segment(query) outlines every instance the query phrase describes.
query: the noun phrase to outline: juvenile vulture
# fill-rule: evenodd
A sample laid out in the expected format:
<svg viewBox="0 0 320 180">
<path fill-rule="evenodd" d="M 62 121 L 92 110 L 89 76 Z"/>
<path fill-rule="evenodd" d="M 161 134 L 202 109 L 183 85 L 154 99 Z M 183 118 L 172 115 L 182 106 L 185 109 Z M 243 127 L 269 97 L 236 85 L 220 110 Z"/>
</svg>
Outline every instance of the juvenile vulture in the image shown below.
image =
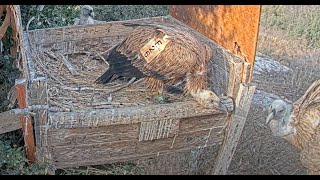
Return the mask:
<svg viewBox="0 0 320 180">
<path fill-rule="evenodd" d="M 95 22 L 93 18 L 94 17 L 94 13 L 93 8 L 89 5 L 84 5 L 81 10 L 80 15 L 80 17 L 76 19 L 74 25 L 79 25 L 90 24 L 94 24 Z"/>
<path fill-rule="evenodd" d="M 125 26 L 131 26 L 135 27 L 128 37 L 115 46 L 102 56 L 109 62 L 109 69 L 100 77 L 95 81 L 98 83 L 108 83 L 114 75 L 130 78 L 145 78 L 145 83 L 148 89 L 157 96 L 160 102 L 164 99 L 163 94 L 163 89 L 182 80 L 186 81 L 184 88 L 184 95 L 189 94 L 195 98 L 200 104 L 207 108 L 211 108 L 214 106 L 219 106 L 226 111 L 233 111 L 233 102 L 231 98 L 225 97 L 219 98 L 215 93 L 208 89 L 208 63 L 212 56 L 212 51 L 210 47 L 198 40 L 186 30 L 167 24 L 144 23 L 136 24 L 126 23 Z"/>
<path fill-rule="evenodd" d="M 279 136 L 284 138 L 295 146 L 301 151 L 300 155 L 300 159 L 302 163 L 307 169 L 309 174 L 316 174 L 320 175 L 320 80 L 318 80 L 313 83 L 301 98 L 292 104 L 288 104 L 281 100 L 276 100 L 271 104 L 266 122 L 270 126 L 273 136 Z"/>
</svg>

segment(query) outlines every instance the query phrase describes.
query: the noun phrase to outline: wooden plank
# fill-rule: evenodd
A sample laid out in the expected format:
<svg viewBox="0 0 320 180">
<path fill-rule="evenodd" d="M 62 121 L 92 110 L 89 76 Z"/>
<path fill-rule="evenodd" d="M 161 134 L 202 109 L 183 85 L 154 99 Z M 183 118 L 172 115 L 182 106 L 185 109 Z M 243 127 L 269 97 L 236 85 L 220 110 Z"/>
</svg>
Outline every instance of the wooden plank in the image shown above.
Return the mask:
<svg viewBox="0 0 320 180">
<path fill-rule="evenodd" d="M 29 114 L 27 115 L 22 115 L 20 118 L 22 128 L 24 137 L 26 151 L 27 153 L 27 157 L 30 162 L 34 162 L 35 160 L 35 156 L 36 150 L 34 141 L 33 128 L 30 115 Z M 27 103 L 27 97 L 26 80 L 24 79 L 17 79 L 15 83 L 17 94 L 17 99 L 19 108 L 22 109 L 27 108 L 28 104 Z"/>
<path fill-rule="evenodd" d="M 20 118 L 20 116 L 14 108 L 13 110 L 11 110 L 0 113 L 0 134 L 6 133 L 12 131 L 19 129 L 21 129 Z"/>
<path fill-rule="evenodd" d="M 230 123 L 226 133 L 222 148 L 220 149 L 218 158 L 215 164 L 215 167 L 213 171 L 213 174 L 226 174 L 239 140 L 247 117 L 248 112 L 250 108 L 251 101 L 255 90 L 255 86 L 246 86 L 242 84 L 241 83 L 237 97 L 235 101 L 235 110 L 234 114 L 231 115 Z"/>
<path fill-rule="evenodd" d="M 180 122 L 179 132 L 189 132 L 202 130 L 214 128 L 215 127 L 224 125 L 226 121 L 227 115 L 228 114 L 216 114 L 214 115 L 209 115 L 198 117 L 193 117 L 181 119 Z"/>
<path fill-rule="evenodd" d="M 261 5 L 253 5 L 249 6 L 245 5 L 170 5 L 170 15 L 211 39 L 232 52 L 233 52 L 235 41 L 241 47 L 241 51 L 247 55 L 249 61 L 252 66 L 255 58 L 256 45 L 258 37 L 261 8 Z"/>
<path fill-rule="evenodd" d="M 47 79 L 44 77 L 39 77 L 30 81 L 30 96 L 29 100 L 30 104 L 34 106 L 39 105 L 48 105 L 47 83 Z M 41 131 L 40 127 L 46 124 L 47 124 L 47 110 L 43 109 L 34 110 L 35 115 L 34 120 L 35 138 L 36 144 L 37 160 L 42 161 L 44 156 L 44 152 L 42 146 L 42 138 L 45 138 L 41 136 Z"/>
<path fill-rule="evenodd" d="M 220 127 L 211 128 L 209 133 L 209 137 L 206 143 L 205 147 L 210 146 L 211 146 L 222 143 L 222 142 L 224 138 L 225 133 L 224 129 L 225 131 L 225 126 L 218 126 Z"/>
<path fill-rule="evenodd" d="M 172 144 L 174 140 L 174 137 L 169 137 L 171 138 L 166 138 L 158 139 L 151 141 L 143 141 L 137 142 L 136 151 L 136 155 L 149 154 L 156 154 L 162 151 L 172 150 Z"/>
<path fill-rule="evenodd" d="M 204 147 L 208 139 L 210 130 L 200 130 L 202 131 L 197 131 L 185 133 L 180 134 L 174 139 L 172 148 L 173 147 L 175 149 L 192 148 L 197 147 Z"/>
<path fill-rule="evenodd" d="M 117 37 L 123 37 L 129 34 L 133 29 L 133 27 L 123 26 L 122 23 L 133 22 L 160 22 L 167 18 L 160 16 L 158 17 L 154 17 L 138 19 L 133 20 L 117 21 L 107 22 L 99 24 L 90 25 L 76 26 L 70 26 L 53 28 L 49 28 L 38 30 L 34 30 L 30 31 L 30 38 L 32 37 L 33 41 L 31 42 L 35 44 L 52 43 L 62 42 L 77 41 L 86 39 L 108 37 L 117 39 Z"/>
<path fill-rule="evenodd" d="M 21 53 L 22 53 L 23 71 L 24 78 L 31 79 L 35 79 L 36 74 L 35 70 L 35 66 L 31 56 L 31 50 L 30 43 L 28 39 L 27 32 L 23 33 L 23 46 Z"/>
<path fill-rule="evenodd" d="M 58 169 L 72 167 L 86 166 L 95 165 L 108 164 L 121 162 L 125 162 L 133 160 L 155 157 L 158 154 L 153 154 L 147 153 L 149 154 L 144 154 L 137 156 L 136 155 L 132 156 L 128 155 L 130 156 L 114 157 L 102 157 L 98 159 L 91 159 L 79 161 L 60 161 L 54 162 L 53 160 L 52 164 L 56 167 L 54 168 Z"/>
<path fill-rule="evenodd" d="M 55 149 L 51 151 L 52 159 L 54 162 L 83 161 L 94 160 L 98 160 L 102 158 L 109 158 L 125 156 L 134 155 L 136 152 L 136 147 L 137 141 L 119 141 L 121 142 L 100 143 L 96 144 L 76 145 L 67 146 L 49 147 Z"/>
<path fill-rule="evenodd" d="M 242 81 L 243 65 L 243 61 L 240 61 L 235 59 L 231 59 L 230 63 L 230 67 L 229 80 L 228 91 L 227 95 L 231 97 L 237 97 L 238 90 L 241 82 Z"/>
<path fill-rule="evenodd" d="M 243 69 L 242 78 L 241 82 L 244 84 L 249 84 L 251 81 L 252 77 L 252 73 L 251 69 L 252 67 L 250 63 L 246 61 L 243 64 Z"/>
<path fill-rule="evenodd" d="M 142 122 L 140 123 L 139 136 L 138 135 L 139 141 L 141 141 L 151 140 L 158 139 L 172 137 L 177 133 L 178 133 L 179 127 L 179 119 L 165 119 L 163 120 L 152 121 Z"/>
<path fill-rule="evenodd" d="M 150 141 L 138 141 L 136 136 L 135 140 L 125 140 L 110 142 L 94 142 L 90 144 L 82 143 L 74 143 L 61 146 L 62 145 L 56 146 L 50 143 L 50 147 L 47 147 L 51 152 L 53 163 L 59 167 L 62 166 L 75 166 L 95 164 L 101 164 L 101 161 L 106 162 L 118 162 L 122 159 L 128 160 L 129 159 L 137 159 L 143 157 L 153 157 L 157 155 L 162 154 L 183 151 L 197 147 L 205 147 L 210 133 L 214 134 L 221 131 L 221 127 L 216 130 L 212 130 L 210 129 L 185 133 L 177 134 L 176 137 L 158 139 Z M 59 132 L 56 130 L 48 130 L 48 141 L 56 135 L 53 131 Z M 209 145 L 211 146 L 215 145 L 223 140 L 223 136 L 215 136 L 216 143 Z M 86 130 L 91 131 L 91 135 L 94 135 L 94 129 L 82 128 L 81 132 Z M 109 132 L 110 133 L 117 130 L 120 130 L 120 126 L 116 130 L 112 130 L 110 125 Z M 72 131 L 78 131 L 76 130 L 67 129 L 63 132 Z M 130 125 L 120 125 L 129 129 Z M 99 133 L 107 128 L 100 128 Z M 128 135 L 131 132 L 127 132 Z"/>
<path fill-rule="evenodd" d="M 115 125 L 103 127 L 84 128 L 62 129 L 49 129 L 47 133 L 47 137 L 49 145 L 55 147 L 59 146 L 76 145 L 82 145 L 100 143 L 104 143 L 124 141 L 132 141 L 137 140 L 139 129 L 139 124 L 133 124 L 129 125 Z M 42 128 L 45 130 L 45 127 Z"/>
<path fill-rule="evenodd" d="M 147 106 L 141 106 L 118 108 L 113 109 L 95 110 L 88 111 L 70 112 L 49 112 L 48 117 L 50 124 L 48 125 L 52 128 L 68 128 L 89 127 L 104 126 L 118 124 L 130 124 L 142 122 L 159 120 L 168 119 L 177 119 L 195 116 L 211 115 L 216 114 L 220 114 L 223 112 L 216 108 L 206 109 L 198 106 L 196 102 L 192 101 L 185 102 L 180 102 L 164 104 L 158 104 Z"/>
</svg>

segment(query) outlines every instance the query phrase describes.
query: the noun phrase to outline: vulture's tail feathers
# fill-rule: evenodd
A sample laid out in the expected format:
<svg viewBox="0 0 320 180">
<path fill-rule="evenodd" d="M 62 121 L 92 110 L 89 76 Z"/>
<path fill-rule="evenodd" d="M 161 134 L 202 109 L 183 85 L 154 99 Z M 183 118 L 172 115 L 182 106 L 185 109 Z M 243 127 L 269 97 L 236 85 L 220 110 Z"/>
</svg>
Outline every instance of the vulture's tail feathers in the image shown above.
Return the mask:
<svg viewBox="0 0 320 180">
<path fill-rule="evenodd" d="M 114 72 L 112 69 L 108 69 L 105 73 L 96 80 L 95 83 L 101 83 L 99 84 L 107 83 L 109 82 L 115 73 Z"/>
<path fill-rule="evenodd" d="M 183 89 L 180 88 L 172 85 L 170 86 L 169 86 L 166 88 L 167 92 L 168 92 L 175 95 L 183 95 L 184 92 Z"/>
</svg>

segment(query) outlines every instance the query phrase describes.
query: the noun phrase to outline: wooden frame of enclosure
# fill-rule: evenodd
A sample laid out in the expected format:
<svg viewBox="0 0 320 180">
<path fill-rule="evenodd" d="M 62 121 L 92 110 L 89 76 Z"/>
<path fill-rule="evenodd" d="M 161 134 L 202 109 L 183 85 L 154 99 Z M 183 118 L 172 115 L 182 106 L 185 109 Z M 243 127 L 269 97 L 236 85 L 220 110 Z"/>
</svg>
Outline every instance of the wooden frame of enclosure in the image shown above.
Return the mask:
<svg viewBox="0 0 320 180">
<path fill-rule="evenodd" d="M 20 108 L 32 107 L 33 111 L 36 150 L 33 149 L 34 145 L 33 139 L 32 124 L 23 123 L 22 127 L 27 124 L 24 132 L 29 160 L 33 160 L 33 155 L 36 154 L 37 160 L 49 162 L 56 168 L 117 162 L 146 157 L 150 157 L 165 153 L 180 151 L 193 148 L 212 146 L 219 146 L 219 152 L 216 158 L 213 174 L 226 174 L 246 120 L 247 115 L 255 88 L 250 84 L 259 24 L 261 6 L 180 6 L 172 5 L 168 16 L 130 20 L 128 22 L 167 22 L 174 23 L 189 29 L 197 36 L 212 47 L 216 56 L 211 65 L 213 72 L 210 83 L 211 88 L 218 94 L 227 94 L 235 99 L 235 110 L 230 114 L 226 114 L 217 109 L 208 109 L 196 108 L 193 102 L 181 102 L 143 107 L 126 107 L 114 109 L 95 110 L 91 112 L 58 112 L 50 111 L 50 105 L 48 101 L 47 87 L 48 83 L 47 77 L 38 77 L 35 72 L 34 61 L 26 51 L 30 52 L 33 48 L 41 52 L 47 46 L 58 44 L 67 50 L 71 41 L 75 43 L 89 37 L 96 42 L 102 39 L 109 38 L 111 46 L 126 36 L 132 29 L 123 27 L 120 21 L 92 25 L 64 27 L 30 31 L 29 35 L 30 41 L 24 32 L 23 47 L 21 51 L 23 75 L 23 80 L 17 80 L 17 97 Z M 146 129 L 155 128 L 161 125 L 169 127 L 157 134 L 166 134 L 165 137 L 161 135 L 146 138 Z M 235 52 L 233 47 L 236 41 L 239 47 Z M 30 122 L 30 115 L 27 114 L 23 116 Z M 51 36 L 50 40 L 45 37 Z"/>
</svg>

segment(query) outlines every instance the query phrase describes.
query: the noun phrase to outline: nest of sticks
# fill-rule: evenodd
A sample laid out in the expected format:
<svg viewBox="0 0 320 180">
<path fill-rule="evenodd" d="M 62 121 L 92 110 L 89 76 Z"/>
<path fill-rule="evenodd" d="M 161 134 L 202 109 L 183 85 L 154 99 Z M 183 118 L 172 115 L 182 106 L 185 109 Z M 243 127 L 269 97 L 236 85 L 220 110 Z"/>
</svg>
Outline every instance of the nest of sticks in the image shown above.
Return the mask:
<svg viewBox="0 0 320 180">
<path fill-rule="evenodd" d="M 131 106 L 145 106 L 156 103 L 153 98 L 152 94 L 146 90 L 143 79 L 134 79 L 116 78 L 111 82 L 107 84 L 96 84 L 95 80 L 103 74 L 108 68 L 108 64 L 100 54 L 96 52 L 79 52 L 60 54 L 62 53 L 51 51 L 32 53 L 35 65 L 36 74 L 40 76 L 44 76 L 48 78 L 47 88 L 48 94 L 48 102 L 50 107 L 56 107 L 62 109 L 65 111 L 73 111 L 99 109 L 104 109 Z M 172 94 L 165 91 L 164 95 L 167 99 L 166 103 L 186 100 L 190 98 L 182 95 Z"/>
</svg>

